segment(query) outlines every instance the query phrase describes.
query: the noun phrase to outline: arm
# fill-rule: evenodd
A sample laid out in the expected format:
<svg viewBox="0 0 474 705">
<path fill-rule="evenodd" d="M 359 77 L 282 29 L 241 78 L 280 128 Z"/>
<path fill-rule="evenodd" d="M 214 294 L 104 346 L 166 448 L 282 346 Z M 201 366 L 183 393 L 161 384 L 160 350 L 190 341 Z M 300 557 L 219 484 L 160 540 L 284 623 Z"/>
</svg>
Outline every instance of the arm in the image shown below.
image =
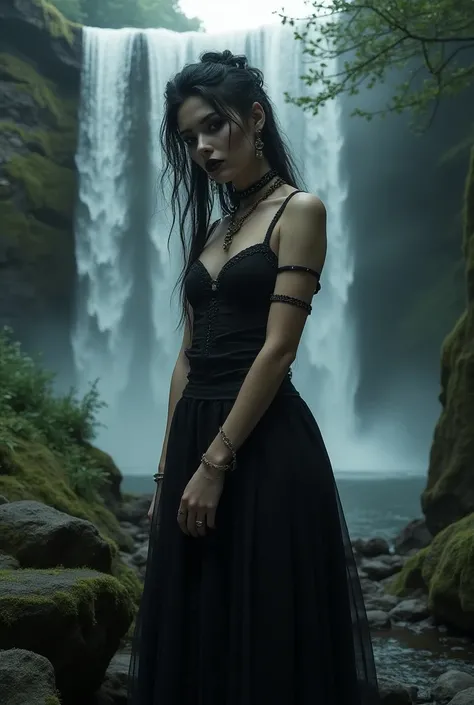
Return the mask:
<svg viewBox="0 0 474 705">
<path fill-rule="evenodd" d="M 186 316 L 183 338 L 180 350 L 172 373 L 170 387 L 167 422 L 161 455 L 159 463 L 159 473 L 164 472 L 170 428 L 176 406 L 182 395 L 187 382 L 187 378 L 189 371 L 189 363 L 185 354 L 186 349 L 191 346 L 192 328 L 192 309 L 188 307 L 189 320 Z"/>
<path fill-rule="evenodd" d="M 223 430 L 236 450 L 240 448 L 271 404 L 295 357 L 308 314 L 304 309 L 276 300 L 271 306 L 267 326 L 266 340 L 248 372 L 233 406 L 223 426 Z M 313 195 L 297 194 L 290 202 L 281 220 L 278 267 L 298 265 L 322 272 L 326 254 L 326 211 L 321 201 Z M 309 304 L 315 291 L 315 279 L 312 274 L 300 271 L 284 271 L 278 275 L 274 294 L 298 299 Z M 218 434 L 209 447 L 206 456 L 217 464 L 224 464 L 230 460 L 230 454 Z"/>
</svg>

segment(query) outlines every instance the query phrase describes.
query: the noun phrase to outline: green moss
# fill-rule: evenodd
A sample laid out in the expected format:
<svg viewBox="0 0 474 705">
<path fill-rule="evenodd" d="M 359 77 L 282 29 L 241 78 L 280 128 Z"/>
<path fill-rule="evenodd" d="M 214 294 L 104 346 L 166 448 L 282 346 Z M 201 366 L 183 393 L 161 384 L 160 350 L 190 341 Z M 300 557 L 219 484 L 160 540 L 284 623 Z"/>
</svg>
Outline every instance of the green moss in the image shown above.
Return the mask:
<svg viewBox="0 0 474 705">
<path fill-rule="evenodd" d="M 0 52 L 0 77 L 17 84 L 20 88 L 32 96 L 38 106 L 48 112 L 53 121 L 53 127 L 68 131 L 76 129 L 76 122 L 77 100 L 66 98 L 59 93 L 56 85 L 51 81 L 40 74 L 33 66 L 10 54 Z"/>
<path fill-rule="evenodd" d="M 45 209 L 61 214 L 65 221 L 69 220 L 73 211 L 75 192 L 75 178 L 72 170 L 57 165 L 48 159 L 38 154 L 33 153 L 24 156 L 16 155 L 5 165 L 4 169 L 7 176 L 23 185 L 27 195 L 30 209 L 35 210 Z"/>
<path fill-rule="evenodd" d="M 387 593 L 402 597 L 407 595 L 413 590 L 421 588 L 427 588 L 422 576 L 423 565 L 427 554 L 427 549 L 423 549 L 409 558 L 403 568 L 396 576 L 392 582 L 387 586 Z"/>
<path fill-rule="evenodd" d="M 46 27 L 53 38 L 64 38 L 70 46 L 74 41 L 74 27 L 80 27 L 80 25 L 71 22 L 65 18 L 55 6 L 42 0 L 33 0 L 33 3 L 38 7 L 42 9 Z"/>
<path fill-rule="evenodd" d="M 449 526 L 438 534 L 429 546 L 410 558 L 402 570 L 391 583 L 388 589 L 390 593 L 403 596 L 418 588 L 424 588 L 428 594 L 429 607 L 437 617 L 459 628 L 474 631 L 474 513 Z"/>
<path fill-rule="evenodd" d="M 0 493 L 10 501 L 28 500 L 37 500 L 73 516 L 88 520 L 95 524 L 103 534 L 113 540 L 120 538 L 122 533 L 116 517 L 99 502 L 93 503 L 80 499 L 70 487 L 66 473 L 58 457 L 42 444 L 26 441 L 16 438 L 14 451 L 4 443 L 0 446 Z"/>
<path fill-rule="evenodd" d="M 112 568 L 112 575 L 117 578 L 122 585 L 126 588 L 135 605 L 139 604 L 143 589 L 143 585 L 134 570 L 125 564 L 118 558 L 113 561 Z"/>
<path fill-rule="evenodd" d="M 441 389 L 440 400 L 443 408 L 435 430 L 431 451 L 427 485 L 422 497 L 422 505 L 429 530 L 435 534 L 456 520 L 474 511 L 474 477 L 472 473 L 474 462 L 474 350 L 472 343 L 474 336 L 474 153 L 473 149 L 466 185 L 464 207 L 464 231 L 463 248 L 466 266 L 466 290 L 467 294 L 466 309 L 443 344 L 441 360 Z"/>
<path fill-rule="evenodd" d="M 59 132 L 50 130 L 29 129 L 16 123 L 9 121 L 0 121 L 0 133 L 5 133 L 14 135 L 19 137 L 25 146 L 33 151 L 39 152 L 59 165 L 70 165 L 75 152 L 77 139 L 75 125 L 72 123 L 70 129 Z"/>
<path fill-rule="evenodd" d="M 44 705 L 61 705 L 59 698 L 59 697 L 54 696 L 50 695 L 46 697 L 44 701 Z"/>
<path fill-rule="evenodd" d="M 97 574 L 71 581 L 68 586 L 46 595 L 42 589 L 35 590 L 31 582 L 32 575 L 40 585 L 42 576 L 65 576 L 78 574 L 77 570 L 58 569 L 54 570 L 33 570 L 27 569 L 14 571 L 0 571 L 0 587 L 4 584 L 21 583 L 25 582 L 25 591 L 21 594 L 11 595 L 5 590 L 0 589 L 0 623 L 5 627 L 10 627 L 23 618 L 25 612 L 35 606 L 41 607 L 46 606 L 54 607 L 65 620 L 80 619 L 82 624 L 95 625 L 97 620 L 96 611 L 100 597 L 107 594 L 117 609 L 121 608 L 127 610 L 130 622 L 134 617 L 135 608 L 128 592 L 115 577 L 102 574 Z M 23 581 L 23 575 L 27 576 L 29 582 Z"/>
<path fill-rule="evenodd" d="M 134 571 L 123 563 L 120 557 L 117 542 L 123 547 L 131 549 L 132 541 L 128 536 L 124 535 L 115 516 L 101 502 L 89 502 L 78 497 L 71 488 L 67 476 L 59 458 L 42 444 L 14 439 L 14 451 L 9 447 L 2 436 L 0 447 L 0 494 L 6 497 L 9 501 L 34 500 L 42 502 L 70 515 L 90 521 L 96 526 L 110 545 L 112 552 L 112 573 L 126 589 L 134 603 L 138 604 L 142 590 L 142 584 Z"/>
</svg>

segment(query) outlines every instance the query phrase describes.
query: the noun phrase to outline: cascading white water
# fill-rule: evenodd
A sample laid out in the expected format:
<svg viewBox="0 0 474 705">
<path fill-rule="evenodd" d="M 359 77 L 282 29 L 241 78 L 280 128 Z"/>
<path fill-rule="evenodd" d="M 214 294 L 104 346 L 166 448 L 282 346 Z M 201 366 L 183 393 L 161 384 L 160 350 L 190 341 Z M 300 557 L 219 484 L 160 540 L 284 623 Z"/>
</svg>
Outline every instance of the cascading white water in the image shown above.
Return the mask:
<svg viewBox="0 0 474 705">
<path fill-rule="evenodd" d="M 106 399 L 113 403 L 120 392 L 125 388 L 131 360 L 131 348 L 129 332 L 124 329 L 124 310 L 133 286 L 133 274 L 130 262 L 125 253 L 124 243 L 130 224 L 127 190 L 129 186 L 129 175 L 127 169 L 127 145 L 131 122 L 131 116 L 127 105 L 134 40 L 133 33 L 91 29 L 85 30 L 79 145 L 76 160 L 79 176 L 79 202 L 76 223 L 76 256 L 79 279 L 79 301 L 77 322 L 73 337 L 73 346 L 77 373 L 81 381 L 99 379 L 102 392 Z"/>
<path fill-rule="evenodd" d="M 262 68 L 280 123 L 309 191 L 319 194 L 328 208 L 328 257 L 322 281 L 322 291 L 315 300 L 313 316 L 309 319 L 293 377 L 320 423 L 336 468 L 353 468 L 355 442 L 354 397 L 357 384 L 357 369 L 352 327 L 346 317 L 348 293 L 354 273 L 348 229 L 344 222 L 345 189 L 339 171 L 342 137 L 339 104 L 333 101 L 317 118 L 284 101 L 284 91 L 303 96 L 306 89 L 299 77 L 304 71 L 300 43 L 295 43 L 290 27 L 270 26 L 256 30 L 223 35 L 179 34 L 163 30 L 86 30 L 80 144 L 77 160 L 80 182 L 80 202 L 76 233 L 79 280 L 78 317 L 72 340 L 80 386 L 99 377 L 99 389 L 109 405 L 106 421 L 108 428 L 98 440 L 114 454 L 125 473 L 149 472 L 158 457 L 164 427 L 170 376 L 179 341 L 176 330 L 177 302 L 169 303 L 181 262 L 176 232 L 168 253 L 169 212 L 157 184 L 163 167 L 159 139 L 165 82 L 186 63 L 196 61 L 203 51 L 227 49 L 247 55 L 251 64 Z M 139 238 L 135 229 L 128 190 L 133 186 L 135 174 L 127 162 L 132 116 L 127 98 L 134 81 L 133 47 L 146 46 L 149 94 L 147 151 L 150 161 L 147 188 L 147 239 Z M 146 279 L 149 283 L 150 308 L 134 305 L 134 297 Z M 131 252 L 139 247 L 148 249 L 143 258 L 148 270 L 134 268 Z M 145 338 L 148 351 L 145 363 L 139 362 L 133 346 L 143 348 Z M 137 377 L 135 368 L 137 364 L 148 365 Z"/>
</svg>

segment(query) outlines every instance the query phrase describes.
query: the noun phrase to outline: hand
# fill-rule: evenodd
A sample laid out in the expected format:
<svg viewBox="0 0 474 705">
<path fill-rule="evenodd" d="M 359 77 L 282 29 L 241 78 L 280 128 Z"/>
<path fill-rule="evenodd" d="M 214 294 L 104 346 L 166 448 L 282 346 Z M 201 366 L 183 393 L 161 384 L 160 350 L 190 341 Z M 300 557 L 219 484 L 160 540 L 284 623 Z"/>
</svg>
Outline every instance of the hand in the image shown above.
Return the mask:
<svg viewBox="0 0 474 705">
<path fill-rule="evenodd" d="M 205 536 L 206 530 L 215 528 L 215 520 L 216 510 L 224 487 L 224 472 L 212 470 L 202 463 L 189 481 L 183 493 L 178 512 L 178 523 L 183 533 L 194 537 Z"/>
</svg>

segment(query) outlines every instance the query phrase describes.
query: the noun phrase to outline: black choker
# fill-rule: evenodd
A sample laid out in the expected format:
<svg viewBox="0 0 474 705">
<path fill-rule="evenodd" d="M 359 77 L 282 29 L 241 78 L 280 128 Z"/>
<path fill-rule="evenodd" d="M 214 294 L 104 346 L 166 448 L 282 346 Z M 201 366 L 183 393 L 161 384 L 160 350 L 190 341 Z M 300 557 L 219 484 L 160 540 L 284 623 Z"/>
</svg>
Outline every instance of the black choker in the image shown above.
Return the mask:
<svg viewBox="0 0 474 705">
<path fill-rule="evenodd" d="M 243 200 L 256 193 L 266 186 L 269 182 L 279 174 L 273 168 L 262 177 L 256 182 L 245 189 L 240 191 L 234 190 L 232 195 L 234 200 L 238 202 Z"/>
</svg>

